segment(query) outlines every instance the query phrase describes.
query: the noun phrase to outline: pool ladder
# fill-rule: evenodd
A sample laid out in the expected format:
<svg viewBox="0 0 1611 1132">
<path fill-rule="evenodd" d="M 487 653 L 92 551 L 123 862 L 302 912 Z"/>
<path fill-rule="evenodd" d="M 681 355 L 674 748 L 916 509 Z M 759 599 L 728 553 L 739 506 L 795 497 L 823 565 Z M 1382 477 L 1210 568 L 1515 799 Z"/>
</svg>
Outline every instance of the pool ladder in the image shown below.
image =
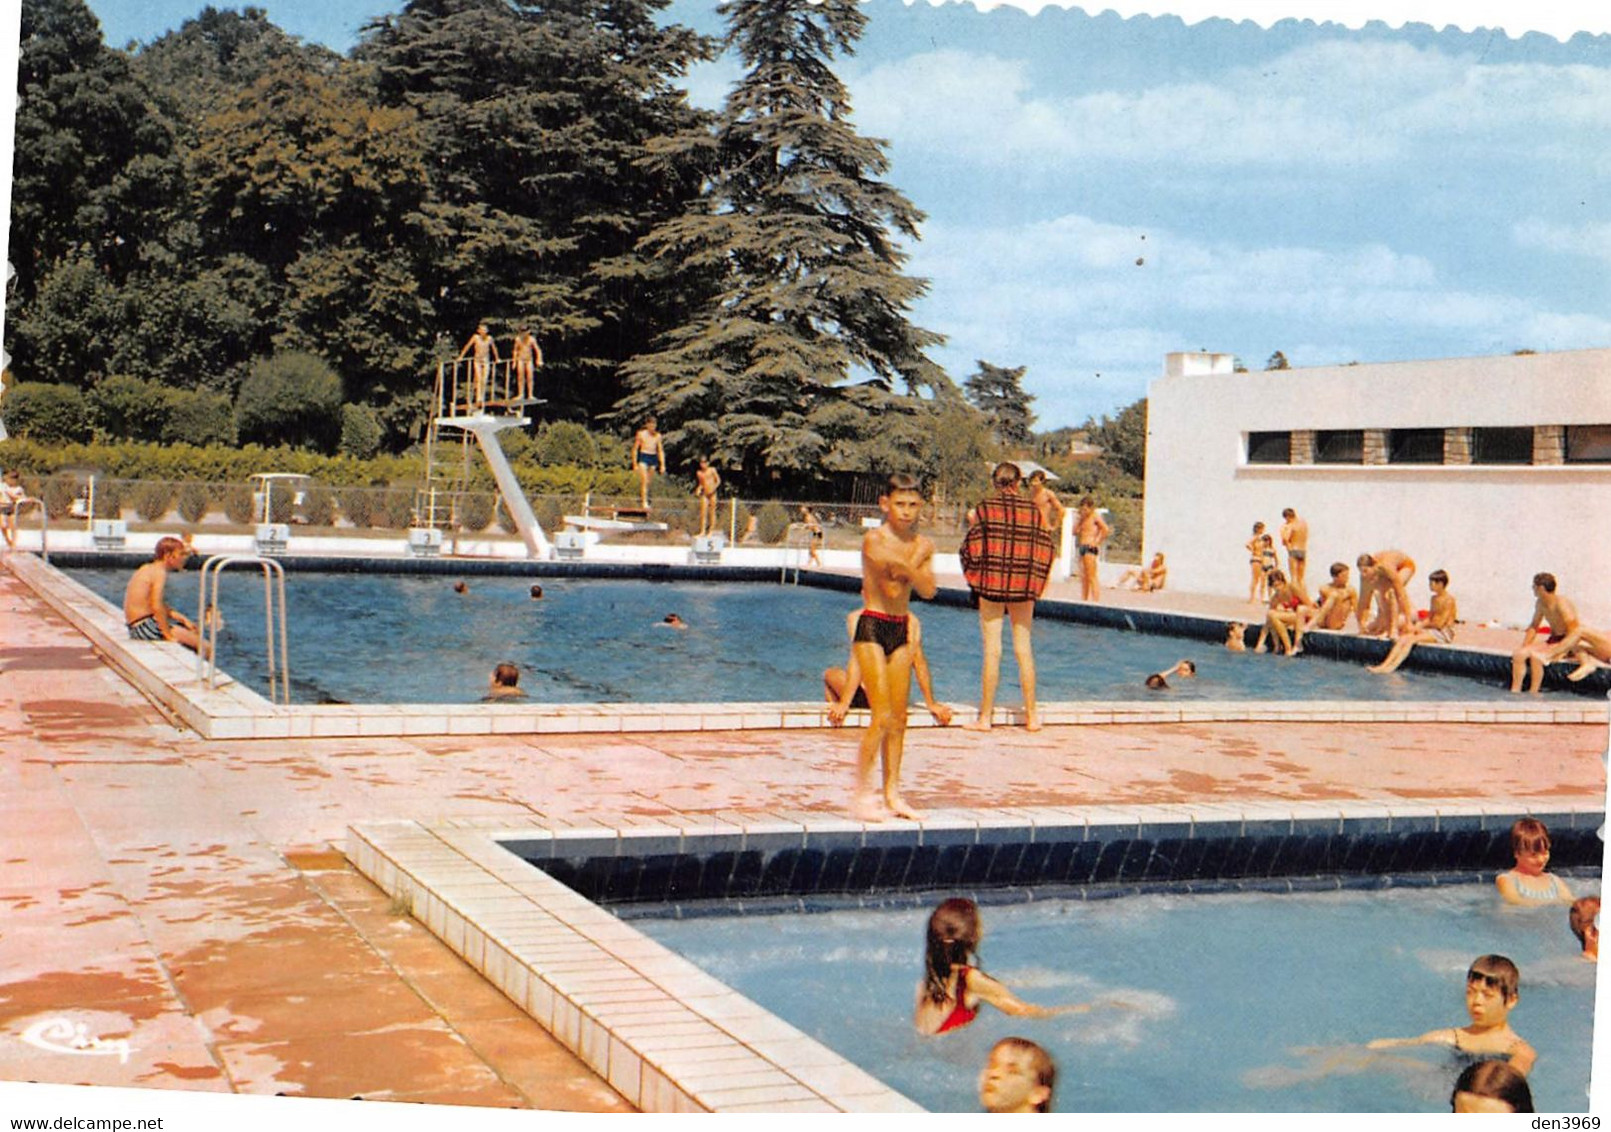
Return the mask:
<svg viewBox="0 0 1611 1132">
<path fill-rule="evenodd" d="M 206 560 L 201 569 L 196 623 L 203 646 L 197 653 L 197 679 L 205 681 L 208 688 L 217 687 L 217 668 L 218 619 L 205 616 L 210 603 L 216 610 L 220 578 L 225 568 L 236 565 L 260 567 L 263 577 L 269 701 L 290 705 L 290 689 L 286 621 L 285 585 L 283 565 L 268 557 L 242 555 L 216 555 Z M 207 594 L 211 580 L 211 603 Z M 280 655 L 276 659 L 276 641 Z"/>
</svg>

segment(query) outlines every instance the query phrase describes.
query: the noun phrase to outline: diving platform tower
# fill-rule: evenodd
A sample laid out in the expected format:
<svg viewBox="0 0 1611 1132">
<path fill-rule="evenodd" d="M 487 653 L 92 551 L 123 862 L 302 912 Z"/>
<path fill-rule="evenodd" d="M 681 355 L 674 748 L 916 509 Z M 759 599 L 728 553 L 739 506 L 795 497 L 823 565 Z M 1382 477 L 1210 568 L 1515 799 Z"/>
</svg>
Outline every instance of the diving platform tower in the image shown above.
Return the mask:
<svg viewBox="0 0 1611 1132">
<path fill-rule="evenodd" d="M 463 490 L 468 472 L 470 438 L 474 437 L 487 461 L 502 499 L 532 558 L 552 558 L 552 545 L 539 525 L 526 496 L 500 444 L 498 435 L 503 429 L 526 426 L 531 420 L 523 413 L 528 406 L 544 403 L 531 395 L 531 388 L 520 389 L 511 361 L 503 359 L 478 365 L 473 358 L 438 363 L 432 412 L 426 438 L 426 484 L 417 513 L 427 525 L 436 525 L 438 464 L 445 448 L 443 429 L 459 440 L 460 457 L 459 492 Z"/>
</svg>

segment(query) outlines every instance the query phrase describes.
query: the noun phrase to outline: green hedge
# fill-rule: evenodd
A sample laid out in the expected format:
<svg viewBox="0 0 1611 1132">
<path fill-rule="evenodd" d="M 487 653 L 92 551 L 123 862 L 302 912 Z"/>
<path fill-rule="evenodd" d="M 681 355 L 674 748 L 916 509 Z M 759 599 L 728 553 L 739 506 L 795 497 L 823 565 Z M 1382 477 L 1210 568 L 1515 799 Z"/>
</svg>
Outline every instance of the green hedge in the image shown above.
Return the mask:
<svg viewBox="0 0 1611 1132">
<path fill-rule="evenodd" d="M 270 472 L 305 474 L 330 487 L 416 485 L 422 477 L 422 460 L 418 453 L 361 460 L 346 456 L 329 456 L 286 448 L 264 448 L 257 445 L 200 447 L 188 444 L 122 443 L 46 443 L 23 438 L 0 441 L 0 466 L 19 468 L 29 475 L 46 476 L 62 470 L 95 469 L 99 475 L 118 479 L 180 482 L 245 483 L 251 474 Z M 528 495 L 636 494 L 635 475 L 625 467 L 602 469 L 547 465 L 518 459 L 513 466 Z M 473 486 L 489 491 L 492 483 L 481 462 L 477 460 Z"/>
</svg>

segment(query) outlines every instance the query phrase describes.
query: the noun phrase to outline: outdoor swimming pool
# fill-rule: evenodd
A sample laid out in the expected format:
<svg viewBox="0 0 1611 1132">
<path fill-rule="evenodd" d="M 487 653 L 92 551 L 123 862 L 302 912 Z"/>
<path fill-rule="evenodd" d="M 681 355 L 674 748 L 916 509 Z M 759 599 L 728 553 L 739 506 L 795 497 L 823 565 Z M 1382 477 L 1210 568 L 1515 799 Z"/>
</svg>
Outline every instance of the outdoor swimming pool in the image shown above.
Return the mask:
<svg viewBox="0 0 1611 1132">
<path fill-rule="evenodd" d="M 816 700 L 823 668 L 846 662 L 845 614 L 859 605 L 855 594 L 793 585 L 543 577 L 544 600 L 530 600 L 531 577 L 471 576 L 467 595 L 452 591 L 453 576 L 291 571 L 287 582 L 293 699 L 302 703 L 467 703 L 484 695 L 491 668 L 507 659 L 523 668 L 521 687 L 537 703 L 652 702 L 763 702 Z M 1506 698 L 1505 687 L 1460 676 L 1414 671 L 1377 678 L 1358 665 L 1310 657 L 1234 654 L 1206 641 L 1134 633 L 1044 618 L 1037 622 L 1035 643 L 1040 699 L 1169 702 L 1231 700 L 1462 701 Z M 977 701 L 979 640 L 976 614 L 963 607 L 917 603 L 937 696 L 953 705 Z M 226 626 L 219 650 L 220 666 L 260 692 L 267 689 L 261 583 L 246 573 L 229 575 L 221 591 Z M 72 569 L 69 574 L 113 603 L 120 603 L 128 570 Z M 1145 689 L 1142 679 L 1184 657 L 1197 659 L 1201 674 L 1160 693 Z M 197 574 L 188 572 L 169 579 L 169 601 L 190 616 L 196 608 Z M 1020 698 L 1009 647 L 998 702 L 1013 706 Z M 680 631 L 659 624 L 673 610 L 689 624 Z"/>
<path fill-rule="evenodd" d="M 1363 1042 L 1465 1023 L 1464 971 L 1479 953 L 1507 954 L 1522 970 L 1521 998 L 1510 1022 L 1540 1053 L 1530 1081 L 1538 1111 L 1586 1111 L 1590 1067 L 1595 966 L 1577 958 L 1563 908 L 1514 909 L 1501 906 L 1487 883 L 1445 887 L 1294 894 L 1149 895 L 984 907 L 983 967 L 1031 1001 L 1050 1005 L 1118 996 L 1131 1007 L 1043 1019 L 1012 1019 L 986 1008 L 974 1024 L 940 1038 L 919 1038 L 910 1023 L 929 908 L 633 921 L 643 931 L 933 1111 L 978 1111 L 975 1084 L 991 1044 L 1011 1033 L 1046 1046 L 1060 1067 L 1054 1111 L 1444 1111 L 1460 1064 L 1452 1052 L 1430 1047 L 1369 1053 Z M 1598 892 L 1598 878 L 1573 878 L 1578 895 Z"/>
</svg>

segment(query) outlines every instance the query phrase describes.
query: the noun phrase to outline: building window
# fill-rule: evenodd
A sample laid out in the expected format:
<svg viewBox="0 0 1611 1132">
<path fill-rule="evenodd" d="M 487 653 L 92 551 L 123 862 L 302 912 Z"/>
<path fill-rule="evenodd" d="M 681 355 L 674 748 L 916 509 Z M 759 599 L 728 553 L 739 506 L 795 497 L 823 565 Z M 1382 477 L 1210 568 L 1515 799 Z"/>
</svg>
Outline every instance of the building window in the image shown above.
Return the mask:
<svg viewBox="0 0 1611 1132">
<path fill-rule="evenodd" d="M 1533 457 L 1533 438 L 1534 430 L 1530 427 L 1477 427 L 1472 430 L 1471 457 L 1474 464 L 1531 464 Z"/>
<path fill-rule="evenodd" d="M 1247 464 L 1289 464 L 1291 460 L 1291 433 L 1287 431 L 1272 432 L 1250 432 L 1247 436 Z"/>
<path fill-rule="evenodd" d="M 1565 459 L 1567 463 L 1611 463 L 1611 424 L 1567 426 L 1566 432 Z"/>
<path fill-rule="evenodd" d="M 1442 464 L 1444 456 L 1444 429 L 1419 428 L 1415 429 L 1390 429 L 1388 449 L 1388 463 Z"/>
<path fill-rule="evenodd" d="M 1329 464 L 1362 464 L 1364 455 L 1364 430 L 1321 430 L 1316 432 L 1315 445 L 1315 462 Z"/>
</svg>

